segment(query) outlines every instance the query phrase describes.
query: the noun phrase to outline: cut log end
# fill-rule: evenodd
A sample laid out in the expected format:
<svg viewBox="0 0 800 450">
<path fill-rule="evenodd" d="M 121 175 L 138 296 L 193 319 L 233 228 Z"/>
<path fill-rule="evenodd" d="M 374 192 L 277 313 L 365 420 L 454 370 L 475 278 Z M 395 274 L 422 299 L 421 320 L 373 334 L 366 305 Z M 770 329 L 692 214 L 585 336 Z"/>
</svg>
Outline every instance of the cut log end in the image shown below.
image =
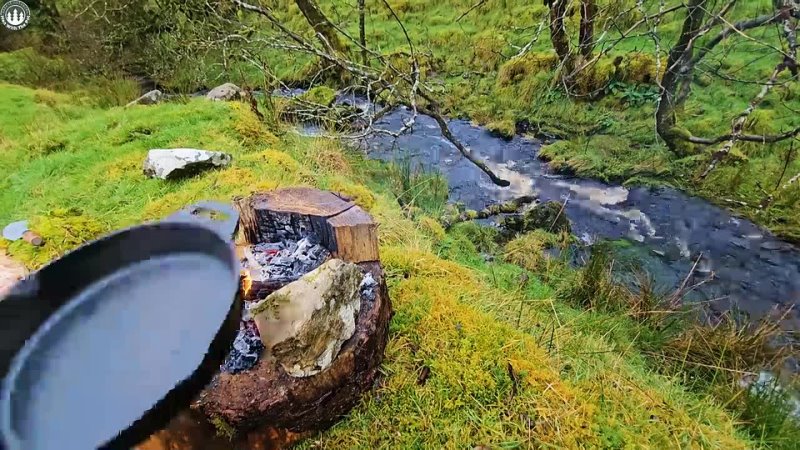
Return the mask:
<svg viewBox="0 0 800 450">
<path fill-rule="evenodd" d="M 299 238 L 309 234 L 316 234 L 336 258 L 355 263 L 379 261 L 377 225 L 369 214 L 355 204 L 332 193 L 309 188 L 289 188 L 235 200 L 235 205 L 240 215 L 240 234 L 239 241 L 248 244 L 279 241 L 288 238 Z"/>
</svg>

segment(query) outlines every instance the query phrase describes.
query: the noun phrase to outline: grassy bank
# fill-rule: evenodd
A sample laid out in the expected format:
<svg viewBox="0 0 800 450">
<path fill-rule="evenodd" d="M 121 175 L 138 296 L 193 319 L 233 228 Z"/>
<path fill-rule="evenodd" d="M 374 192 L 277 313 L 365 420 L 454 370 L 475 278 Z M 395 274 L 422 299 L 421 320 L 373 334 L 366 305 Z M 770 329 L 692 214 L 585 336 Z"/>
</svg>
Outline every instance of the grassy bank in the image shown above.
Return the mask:
<svg viewBox="0 0 800 450">
<path fill-rule="evenodd" d="M 620 307 L 606 308 L 563 287 L 588 283 L 588 277 L 544 256 L 544 249 L 564 238 L 536 234 L 500 247 L 481 229 L 466 224 L 446 232 L 425 211 L 436 211 L 436 197 L 430 197 L 412 214 L 400 207 L 396 197 L 407 191 L 408 175 L 362 159 L 333 141 L 298 137 L 282 125 L 267 129 L 244 104 L 186 100 L 151 106 L 100 108 L 80 95 L 1 84 L 0 99 L 0 224 L 26 217 L 46 241 L 39 249 L 20 243 L 2 244 L 10 255 L 34 269 L 77 245 L 111 230 L 159 218 L 199 199 L 229 200 L 232 196 L 289 185 L 308 185 L 348 193 L 379 220 L 381 253 L 395 310 L 381 382 L 342 423 L 302 444 L 307 448 L 513 448 L 549 447 L 751 448 L 755 446 L 790 449 L 794 426 L 784 415 L 766 422 L 762 413 L 748 415 L 729 398 L 696 388 L 684 371 L 664 371 L 665 364 L 647 354 L 662 338 L 670 338 Z M 233 166 L 175 182 L 147 179 L 140 170 L 148 148 L 195 147 L 232 152 Z M 485 253 L 495 254 L 494 262 L 486 262 Z M 737 398 L 749 398 L 740 389 Z"/>
</svg>

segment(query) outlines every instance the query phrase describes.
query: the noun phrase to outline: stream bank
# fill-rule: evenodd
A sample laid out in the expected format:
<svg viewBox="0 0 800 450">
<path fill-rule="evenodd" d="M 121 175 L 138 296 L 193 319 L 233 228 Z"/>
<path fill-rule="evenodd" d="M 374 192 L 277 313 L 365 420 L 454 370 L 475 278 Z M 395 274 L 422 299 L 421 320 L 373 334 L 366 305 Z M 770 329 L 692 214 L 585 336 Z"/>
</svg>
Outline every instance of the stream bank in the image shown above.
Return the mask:
<svg viewBox="0 0 800 450">
<path fill-rule="evenodd" d="M 379 134 L 371 135 L 360 143 L 370 158 L 392 162 L 406 160 L 415 168 L 439 171 L 449 182 L 449 200 L 477 210 L 489 204 L 508 200 L 525 195 L 535 195 L 542 201 L 564 202 L 574 232 L 586 245 L 601 240 L 623 240 L 660 287 L 673 288 L 683 281 L 697 261 L 692 282 L 712 278 L 692 293 L 691 300 L 711 303 L 715 310 L 739 309 L 755 319 L 771 314 L 780 314 L 800 304 L 800 249 L 753 223 L 707 201 L 668 187 L 627 187 L 555 174 L 537 157 L 543 144 L 540 140 L 519 136 L 507 140 L 495 136 L 485 128 L 460 119 L 449 120 L 449 125 L 454 135 L 481 158 L 499 176 L 511 182 L 509 187 L 496 187 L 480 169 L 471 163 L 441 134 L 438 126 L 432 118 L 420 114 L 412 131 L 397 138 Z M 382 117 L 374 126 L 398 131 L 412 115 L 410 110 L 400 107 Z M 790 329 L 800 329 L 800 317 L 793 311 L 783 325 Z M 359 97 L 341 97 L 337 100 L 364 108 L 371 106 Z"/>
</svg>

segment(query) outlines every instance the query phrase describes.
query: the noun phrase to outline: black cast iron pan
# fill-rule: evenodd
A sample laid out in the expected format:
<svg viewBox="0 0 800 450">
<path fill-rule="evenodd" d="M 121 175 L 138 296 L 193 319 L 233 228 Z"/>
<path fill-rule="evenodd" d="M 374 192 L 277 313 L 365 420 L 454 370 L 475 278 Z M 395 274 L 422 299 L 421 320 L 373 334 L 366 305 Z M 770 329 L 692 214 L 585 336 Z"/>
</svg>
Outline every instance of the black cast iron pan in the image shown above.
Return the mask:
<svg viewBox="0 0 800 450">
<path fill-rule="evenodd" d="M 0 393 L 0 450 L 40 450 L 129 449 L 160 429 L 201 391 L 218 369 L 236 333 L 241 315 L 241 305 L 237 298 L 239 267 L 230 241 L 239 217 L 229 206 L 207 202 L 186 209 L 163 222 L 134 227 L 114 233 L 74 250 L 20 282 L 0 304 L 0 373 L 3 377 Z M 208 219 L 203 213 L 229 216 L 223 221 Z"/>
</svg>

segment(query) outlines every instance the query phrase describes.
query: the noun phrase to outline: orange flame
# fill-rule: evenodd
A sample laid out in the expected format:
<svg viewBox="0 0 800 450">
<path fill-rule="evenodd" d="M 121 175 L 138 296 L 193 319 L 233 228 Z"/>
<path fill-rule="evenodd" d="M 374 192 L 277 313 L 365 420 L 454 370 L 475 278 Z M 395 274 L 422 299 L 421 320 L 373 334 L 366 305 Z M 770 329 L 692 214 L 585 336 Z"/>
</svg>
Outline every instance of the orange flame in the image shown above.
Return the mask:
<svg viewBox="0 0 800 450">
<path fill-rule="evenodd" d="M 246 299 L 250 296 L 253 284 L 253 280 L 248 271 L 242 269 L 241 276 L 241 290 L 242 298 Z"/>
</svg>

